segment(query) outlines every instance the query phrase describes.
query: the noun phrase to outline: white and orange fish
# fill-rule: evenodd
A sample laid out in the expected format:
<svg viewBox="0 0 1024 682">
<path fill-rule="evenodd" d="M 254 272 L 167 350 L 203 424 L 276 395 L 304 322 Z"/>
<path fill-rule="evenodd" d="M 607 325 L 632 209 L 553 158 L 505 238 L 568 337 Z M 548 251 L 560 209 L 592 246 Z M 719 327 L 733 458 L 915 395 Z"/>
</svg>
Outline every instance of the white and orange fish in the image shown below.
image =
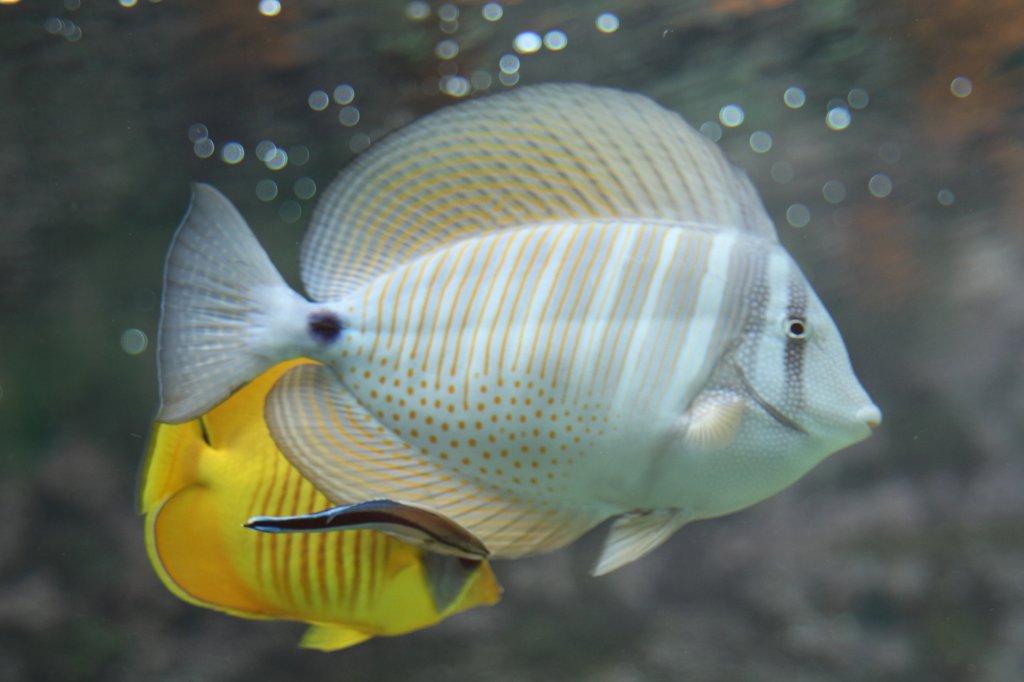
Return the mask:
<svg viewBox="0 0 1024 682">
<path fill-rule="evenodd" d="M 602 574 L 650 552 L 686 522 L 740 510 L 790 485 L 829 454 L 865 438 L 882 417 L 851 369 L 839 330 L 786 250 L 749 180 L 678 116 L 644 97 L 604 88 L 553 84 L 525 88 L 456 105 L 423 118 L 377 144 L 342 173 L 322 198 L 301 252 L 302 278 L 311 301 L 288 288 L 232 204 L 209 186 L 196 185 L 192 206 L 174 239 L 167 261 L 159 351 L 162 420 L 176 422 L 202 414 L 269 365 L 300 355 L 320 362 L 289 370 L 270 394 L 265 412 L 272 435 L 288 458 L 332 500 L 389 499 L 434 510 L 468 529 L 497 557 L 514 557 L 561 548 L 606 518 L 617 517 L 595 571 Z"/>
</svg>

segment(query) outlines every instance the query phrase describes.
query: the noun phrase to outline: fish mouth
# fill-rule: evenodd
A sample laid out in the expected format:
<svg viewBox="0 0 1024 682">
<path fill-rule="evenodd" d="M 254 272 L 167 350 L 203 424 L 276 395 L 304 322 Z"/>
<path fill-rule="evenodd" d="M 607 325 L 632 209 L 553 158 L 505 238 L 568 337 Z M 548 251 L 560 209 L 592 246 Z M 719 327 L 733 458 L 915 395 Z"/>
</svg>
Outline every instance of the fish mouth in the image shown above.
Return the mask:
<svg viewBox="0 0 1024 682">
<path fill-rule="evenodd" d="M 756 404 L 773 419 L 781 425 L 800 434 L 807 435 L 808 431 L 795 421 L 758 394 L 747 378 L 742 368 L 739 364 L 734 362 L 733 365 L 743 387 Z"/>
</svg>

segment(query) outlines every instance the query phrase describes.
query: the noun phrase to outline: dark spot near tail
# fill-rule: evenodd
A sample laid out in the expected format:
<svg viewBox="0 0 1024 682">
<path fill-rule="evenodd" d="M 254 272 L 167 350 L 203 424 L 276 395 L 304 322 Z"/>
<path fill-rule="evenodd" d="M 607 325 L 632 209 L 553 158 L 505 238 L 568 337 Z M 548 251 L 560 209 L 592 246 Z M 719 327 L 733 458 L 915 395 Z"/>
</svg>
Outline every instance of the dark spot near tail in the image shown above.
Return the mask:
<svg viewBox="0 0 1024 682">
<path fill-rule="evenodd" d="M 341 321 L 333 312 L 327 311 L 318 311 L 310 314 L 308 321 L 308 327 L 310 335 L 319 343 L 325 344 L 334 342 L 338 337 L 343 329 Z"/>
</svg>

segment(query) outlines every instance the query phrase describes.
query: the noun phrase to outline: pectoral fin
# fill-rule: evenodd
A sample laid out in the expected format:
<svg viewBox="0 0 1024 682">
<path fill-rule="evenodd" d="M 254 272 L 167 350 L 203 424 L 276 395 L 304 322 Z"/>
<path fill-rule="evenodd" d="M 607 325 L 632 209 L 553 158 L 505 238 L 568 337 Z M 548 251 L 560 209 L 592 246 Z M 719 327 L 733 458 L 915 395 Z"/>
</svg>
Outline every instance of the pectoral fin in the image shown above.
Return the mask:
<svg viewBox="0 0 1024 682">
<path fill-rule="evenodd" d="M 345 505 L 310 514 L 278 517 L 257 516 L 249 519 L 244 526 L 258 531 L 274 533 L 301 532 L 318 532 L 360 529 L 369 529 L 381 532 L 434 553 L 476 560 L 486 559 L 490 552 L 477 537 L 451 519 L 419 506 L 386 500 L 373 500 Z"/>
<path fill-rule="evenodd" d="M 683 437 L 688 444 L 701 449 L 713 450 L 725 447 L 731 443 L 738 433 L 742 423 L 746 402 L 742 396 L 730 391 L 713 390 L 701 393 L 686 412 L 683 423 L 684 428 Z"/>
<path fill-rule="evenodd" d="M 591 573 L 596 576 L 603 575 L 623 566 L 645 555 L 659 546 L 664 542 L 690 518 L 680 510 L 675 508 L 633 512 L 622 515 L 613 523 L 600 556 Z"/>
</svg>

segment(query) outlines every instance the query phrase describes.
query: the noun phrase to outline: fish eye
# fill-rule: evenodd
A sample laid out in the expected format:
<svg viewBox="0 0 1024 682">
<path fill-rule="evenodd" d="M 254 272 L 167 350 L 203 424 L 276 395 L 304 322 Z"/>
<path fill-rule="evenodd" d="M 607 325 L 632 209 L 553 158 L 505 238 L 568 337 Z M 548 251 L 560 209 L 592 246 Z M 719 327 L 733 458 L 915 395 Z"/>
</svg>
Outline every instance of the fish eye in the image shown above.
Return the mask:
<svg viewBox="0 0 1024 682">
<path fill-rule="evenodd" d="M 792 339 L 805 339 L 809 333 L 809 329 L 806 320 L 800 317 L 794 317 L 789 317 L 785 322 L 785 328 L 788 337 Z"/>
</svg>

